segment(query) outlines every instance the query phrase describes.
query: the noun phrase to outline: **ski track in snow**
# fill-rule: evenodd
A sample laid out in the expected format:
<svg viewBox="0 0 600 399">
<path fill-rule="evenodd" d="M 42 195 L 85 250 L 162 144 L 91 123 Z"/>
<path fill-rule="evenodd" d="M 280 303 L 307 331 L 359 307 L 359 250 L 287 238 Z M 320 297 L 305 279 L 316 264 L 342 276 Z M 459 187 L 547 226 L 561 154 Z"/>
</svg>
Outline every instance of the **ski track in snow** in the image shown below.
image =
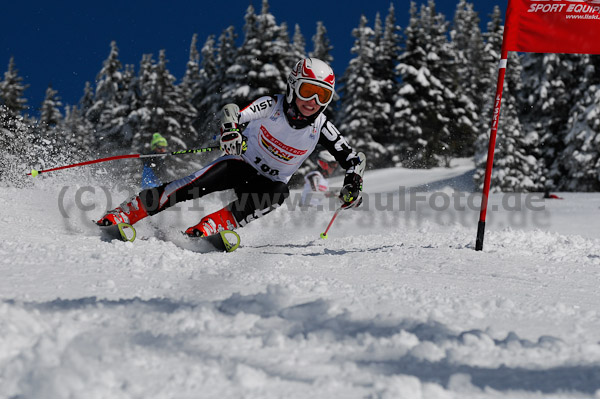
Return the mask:
<svg viewBox="0 0 600 399">
<path fill-rule="evenodd" d="M 70 218 L 63 218 L 57 205 L 62 185 L 59 176 L 37 180 L 32 188 L 4 188 L 0 194 L 2 228 L 0 254 L 0 398 L 374 398 L 600 398 L 600 319 L 599 308 L 600 253 L 599 226 L 585 226 L 586 236 L 571 234 L 573 221 L 590 219 L 589 211 L 599 213 L 597 198 L 575 193 L 561 203 L 548 204 L 554 223 L 549 230 L 487 227 L 484 252 L 475 252 L 476 212 L 471 225 L 399 218 L 397 212 L 368 209 L 343 212 L 330 230 L 328 241 L 318 239 L 333 212 L 282 208 L 240 230 L 243 246 L 232 254 L 202 253 L 203 248 L 179 234 L 203 215 L 183 207 L 139 223 L 138 234 L 144 238 L 132 243 L 103 241 L 90 219 L 99 217 L 106 207 L 100 195 L 86 195 L 83 202 L 97 208 L 79 211 L 70 197 L 63 204 Z M 418 179 L 413 171 L 373 172 L 373 184 L 380 192 L 395 191 L 385 180 Z M 448 169 L 444 175 L 427 174 L 413 186 L 448 179 Z M 221 206 L 217 198 L 207 198 L 207 210 Z M 454 176 L 462 176 L 466 170 L 458 168 Z"/>
</svg>

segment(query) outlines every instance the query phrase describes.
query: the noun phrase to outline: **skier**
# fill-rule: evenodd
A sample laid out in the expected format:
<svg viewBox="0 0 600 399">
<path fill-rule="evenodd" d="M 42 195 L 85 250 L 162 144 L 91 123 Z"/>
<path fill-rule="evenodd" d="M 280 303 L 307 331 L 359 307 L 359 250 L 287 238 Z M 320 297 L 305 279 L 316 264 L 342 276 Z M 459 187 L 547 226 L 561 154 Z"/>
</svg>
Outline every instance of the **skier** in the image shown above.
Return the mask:
<svg viewBox="0 0 600 399">
<path fill-rule="evenodd" d="M 230 230 L 241 227 L 279 207 L 289 195 L 288 181 L 319 143 L 323 145 L 346 171 L 343 187 L 339 195 L 344 206 L 359 206 L 361 201 L 362 177 L 365 159 L 362 153 L 357 154 L 323 113 L 334 96 L 335 78 L 332 69 L 323 61 L 313 58 L 304 58 L 295 65 L 288 77 L 286 94 L 260 97 L 242 110 L 235 104 L 227 104 L 222 108 L 220 146 L 224 155 L 191 175 L 142 192 L 107 213 L 95 223 L 104 226 L 122 223 L 133 224 L 146 217 L 157 213 L 179 202 L 201 197 L 213 192 L 233 189 L 238 198 L 220 210 L 203 217 L 197 224 L 188 228 L 185 233 L 190 236 L 209 236 L 224 230 Z M 239 127 L 247 123 L 243 136 Z"/>
<path fill-rule="evenodd" d="M 321 151 L 318 155 L 317 163 L 320 170 L 316 170 L 309 173 L 303 178 L 305 182 L 301 198 L 301 205 L 306 206 L 320 206 L 324 198 L 329 198 L 335 195 L 332 191 L 329 190 L 329 184 L 327 178 L 331 176 L 338 166 L 337 160 L 327 151 Z"/>
<path fill-rule="evenodd" d="M 141 186 L 142 190 L 160 186 L 165 176 L 165 164 L 164 157 L 157 157 L 155 158 L 145 158 L 143 166 Z M 151 151 L 156 154 L 161 154 L 166 153 L 168 144 L 167 141 L 160 133 L 157 132 L 153 134 L 151 141 Z"/>
</svg>

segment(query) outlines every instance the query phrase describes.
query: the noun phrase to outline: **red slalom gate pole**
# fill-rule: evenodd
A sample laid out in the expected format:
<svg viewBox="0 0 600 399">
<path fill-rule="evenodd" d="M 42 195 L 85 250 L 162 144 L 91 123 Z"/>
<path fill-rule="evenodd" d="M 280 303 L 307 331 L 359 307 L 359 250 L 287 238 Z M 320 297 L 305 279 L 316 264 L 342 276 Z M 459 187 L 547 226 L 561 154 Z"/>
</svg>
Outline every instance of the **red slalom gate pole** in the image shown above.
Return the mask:
<svg viewBox="0 0 600 399">
<path fill-rule="evenodd" d="M 504 32 L 504 36 L 499 67 L 497 85 L 497 89 L 494 102 L 494 112 L 492 118 L 489 143 L 484 184 L 482 195 L 482 199 L 476 239 L 475 251 L 481 251 L 483 247 L 488 200 L 491 183 L 491 178 L 497 133 L 499 124 L 502 97 L 504 80 L 507 66 L 508 52 L 505 45 L 508 29 L 506 25 Z"/>
</svg>

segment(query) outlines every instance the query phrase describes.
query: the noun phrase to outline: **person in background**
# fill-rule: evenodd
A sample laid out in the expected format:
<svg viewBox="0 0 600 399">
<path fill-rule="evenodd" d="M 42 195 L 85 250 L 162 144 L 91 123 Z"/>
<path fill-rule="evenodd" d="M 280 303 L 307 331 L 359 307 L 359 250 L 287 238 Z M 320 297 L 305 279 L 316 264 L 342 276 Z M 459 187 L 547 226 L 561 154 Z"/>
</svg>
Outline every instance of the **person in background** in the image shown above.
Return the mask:
<svg viewBox="0 0 600 399">
<path fill-rule="evenodd" d="M 160 186 L 165 176 L 165 161 L 164 157 L 153 157 L 149 158 L 145 158 L 143 168 L 142 174 L 141 189 L 147 189 Z M 162 154 L 166 153 L 168 144 L 166 139 L 158 132 L 153 134 L 152 139 L 150 144 L 151 150 L 154 154 Z"/>
<path fill-rule="evenodd" d="M 305 182 L 301 198 L 301 206 L 318 206 L 322 204 L 324 198 L 329 198 L 337 195 L 337 193 L 329 190 L 329 184 L 327 178 L 332 175 L 338 166 L 337 160 L 327 151 L 319 151 L 317 162 L 319 169 L 308 173 L 304 178 Z"/>
</svg>

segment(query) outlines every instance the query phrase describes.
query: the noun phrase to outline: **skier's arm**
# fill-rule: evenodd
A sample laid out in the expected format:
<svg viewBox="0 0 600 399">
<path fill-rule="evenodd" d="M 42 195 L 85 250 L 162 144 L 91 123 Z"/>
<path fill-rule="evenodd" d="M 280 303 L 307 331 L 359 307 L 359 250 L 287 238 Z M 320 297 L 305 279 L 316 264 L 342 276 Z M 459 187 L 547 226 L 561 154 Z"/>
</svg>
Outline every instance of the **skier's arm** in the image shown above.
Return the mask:
<svg viewBox="0 0 600 399">
<path fill-rule="evenodd" d="M 246 138 L 241 134 L 243 125 L 253 120 L 268 117 L 277 101 L 276 97 L 264 96 L 256 100 L 240 111 L 239 107 L 233 103 L 227 104 L 221 109 L 220 145 L 221 149 L 228 155 L 240 155 L 246 151 Z"/>
<path fill-rule="evenodd" d="M 326 121 L 321 130 L 319 141 L 336 159 L 342 167 L 346 169 L 346 173 L 343 187 L 340 194 L 340 198 L 345 204 L 350 205 L 355 203 L 360 206 L 361 199 L 360 194 L 362 190 L 362 177 L 366 160 L 364 154 L 355 152 L 333 124 L 329 121 Z"/>
<path fill-rule="evenodd" d="M 277 102 L 277 98 L 272 96 L 264 96 L 257 99 L 244 108 L 239 112 L 239 124 L 244 124 L 257 119 L 265 118 L 270 116 Z"/>
<path fill-rule="evenodd" d="M 319 140 L 319 144 L 320 144 L 333 155 L 340 165 L 343 168 L 347 170 L 347 172 L 353 172 L 354 166 L 361 162 L 359 161 L 358 155 L 350 146 L 346 140 L 337 129 L 330 121 L 326 121 L 321 129 Z"/>
</svg>

